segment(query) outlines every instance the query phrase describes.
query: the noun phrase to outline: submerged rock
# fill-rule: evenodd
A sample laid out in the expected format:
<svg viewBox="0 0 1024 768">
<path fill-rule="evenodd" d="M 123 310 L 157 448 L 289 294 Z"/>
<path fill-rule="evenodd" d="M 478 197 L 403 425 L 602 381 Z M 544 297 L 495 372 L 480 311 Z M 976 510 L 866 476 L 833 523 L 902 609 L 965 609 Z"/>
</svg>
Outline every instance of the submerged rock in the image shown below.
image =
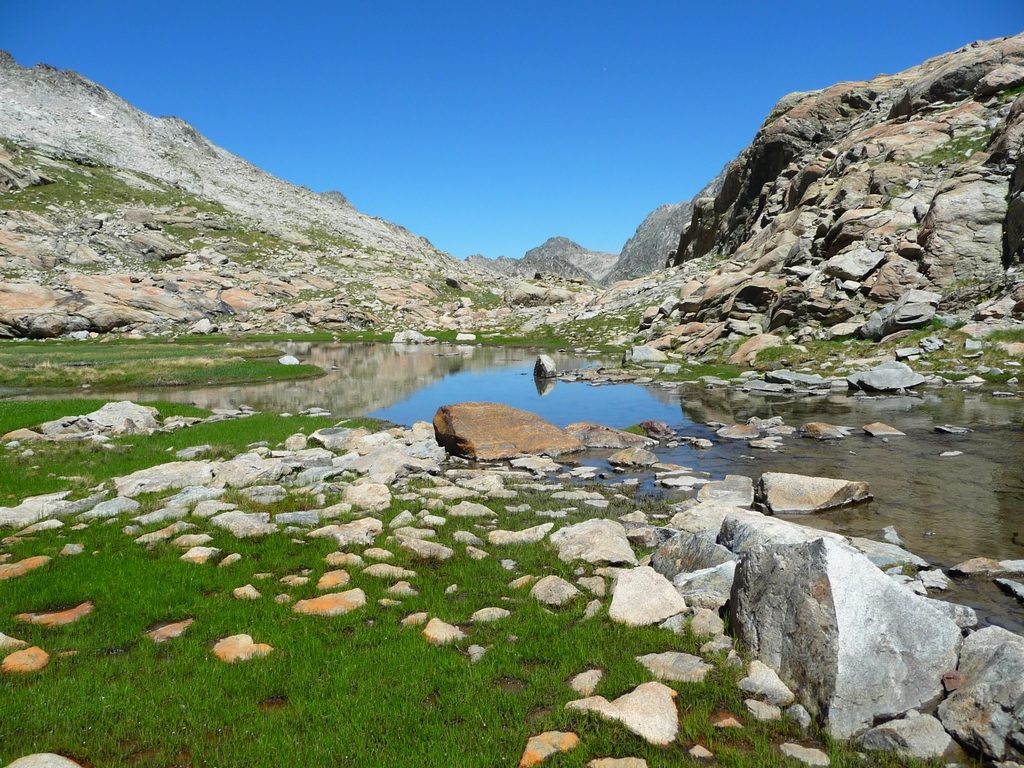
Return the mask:
<svg viewBox="0 0 1024 768">
<path fill-rule="evenodd" d="M 774 514 L 801 514 L 827 510 L 871 500 L 873 497 L 866 482 L 845 480 L 784 473 L 764 473 L 759 480 L 756 493 L 757 502 L 765 511 Z"/>
</svg>

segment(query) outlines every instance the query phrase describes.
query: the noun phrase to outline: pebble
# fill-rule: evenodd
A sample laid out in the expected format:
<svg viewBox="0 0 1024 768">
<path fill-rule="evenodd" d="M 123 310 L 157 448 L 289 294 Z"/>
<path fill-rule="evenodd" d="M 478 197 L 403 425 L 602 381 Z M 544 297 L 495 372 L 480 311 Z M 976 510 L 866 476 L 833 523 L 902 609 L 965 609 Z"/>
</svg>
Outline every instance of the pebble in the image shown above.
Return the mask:
<svg viewBox="0 0 1024 768">
<path fill-rule="evenodd" d="M 244 634 L 238 634 L 221 639 L 213 646 L 213 653 L 218 659 L 226 663 L 233 663 L 267 655 L 273 651 L 272 646 L 262 643 L 256 644 L 250 635 Z"/>
<path fill-rule="evenodd" d="M 431 619 L 421 633 L 428 643 L 437 646 L 444 645 L 464 639 L 467 636 L 457 627 L 447 623 L 435 617 Z"/>
<path fill-rule="evenodd" d="M 235 588 L 232 592 L 233 598 L 240 600 L 257 600 L 261 598 L 261 593 L 251 584 L 247 584 L 243 586 Z"/>
<path fill-rule="evenodd" d="M 830 765 L 830 759 L 827 754 L 818 749 L 805 747 L 791 742 L 787 742 L 780 745 L 780 751 L 786 756 L 796 760 L 809 766 L 814 766 L 824 768 Z"/>
</svg>

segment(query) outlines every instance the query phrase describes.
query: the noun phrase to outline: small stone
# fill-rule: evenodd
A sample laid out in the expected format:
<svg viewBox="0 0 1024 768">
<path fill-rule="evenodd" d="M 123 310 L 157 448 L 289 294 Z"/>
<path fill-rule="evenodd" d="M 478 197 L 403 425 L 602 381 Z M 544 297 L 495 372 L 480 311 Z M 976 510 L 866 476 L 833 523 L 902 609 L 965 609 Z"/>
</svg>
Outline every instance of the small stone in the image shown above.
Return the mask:
<svg viewBox="0 0 1024 768">
<path fill-rule="evenodd" d="M 825 768 L 830 765 L 830 759 L 827 754 L 818 749 L 804 747 L 795 743 L 788 742 L 781 744 L 779 748 L 783 755 L 789 757 L 807 765 Z"/>
<path fill-rule="evenodd" d="M 738 686 L 741 690 L 761 697 L 773 705 L 784 706 L 794 703 L 795 697 L 791 690 L 785 685 L 774 670 L 758 660 L 754 660 L 750 664 L 748 671 L 748 676 L 739 681 Z"/>
<path fill-rule="evenodd" d="M 62 556 L 76 556 L 82 554 L 84 551 L 84 545 L 77 543 L 68 543 L 61 549 L 59 554 Z"/>
<path fill-rule="evenodd" d="M 48 613 L 23 613 L 15 616 L 16 620 L 48 628 L 63 626 L 73 623 L 92 613 L 94 605 L 90 600 L 68 610 Z"/>
<path fill-rule="evenodd" d="M 604 758 L 598 758 L 587 763 L 587 768 L 649 768 L 645 759 L 629 757 L 623 758 L 613 758 L 608 757 Z"/>
<path fill-rule="evenodd" d="M 529 739 L 525 750 L 519 763 L 519 768 L 528 768 L 538 765 L 552 755 L 557 753 L 569 751 L 578 745 L 579 739 L 575 733 L 567 732 L 549 731 L 533 737 Z"/>
<path fill-rule="evenodd" d="M 287 586 L 294 587 L 298 587 L 305 586 L 310 580 L 308 576 L 294 574 L 290 574 L 281 578 L 279 581 Z"/>
<path fill-rule="evenodd" d="M 591 696 L 604 676 L 604 671 L 599 669 L 590 669 L 576 675 L 568 681 L 570 686 L 577 694 L 586 697 Z"/>
<path fill-rule="evenodd" d="M 719 711 L 710 717 L 710 722 L 714 727 L 722 729 L 738 729 L 743 727 L 739 720 L 731 713 L 727 711 Z"/>
<path fill-rule="evenodd" d="M 812 723 L 812 719 L 809 713 L 803 705 L 797 703 L 791 705 L 784 710 L 785 715 L 794 720 L 803 731 L 809 729 Z"/>
<path fill-rule="evenodd" d="M 186 551 L 179 559 L 183 561 L 195 564 L 205 564 L 218 555 L 222 551 L 215 547 L 195 546 Z M 237 554 L 234 562 L 242 557 Z M 225 562 L 229 559 L 225 557 Z"/>
<path fill-rule="evenodd" d="M 549 606 L 560 607 L 575 599 L 580 593 L 578 589 L 570 583 L 555 575 L 549 575 L 536 582 L 530 592 L 531 596 L 539 602 Z"/>
<path fill-rule="evenodd" d="M 386 580 L 397 580 L 415 578 L 417 574 L 412 570 L 384 563 L 377 563 L 365 568 L 362 573 L 369 576 Z"/>
<path fill-rule="evenodd" d="M 213 646 L 213 653 L 222 661 L 226 663 L 233 663 L 267 655 L 273 651 L 272 646 L 263 643 L 257 644 L 250 635 L 240 634 L 227 637 L 220 640 Z"/>
<path fill-rule="evenodd" d="M 664 680 L 678 682 L 702 682 L 713 666 L 704 662 L 700 657 L 680 652 L 671 651 L 662 653 L 655 653 L 637 656 L 636 660 L 658 678 Z"/>
<path fill-rule="evenodd" d="M 318 581 L 316 586 L 318 590 L 331 590 L 348 584 L 351 578 L 348 572 L 344 570 L 332 570 L 323 574 Z"/>
<path fill-rule="evenodd" d="M 357 588 L 343 592 L 326 594 L 315 598 L 297 601 L 293 607 L 294 612 L 302 614 L 329 617 L 343 615 L 366 605 L 366 596 L 362 589 Z"/>
<path fill-rule="evenodd" d="M 475 644 L 468 646 L 466 651 L 471 663 L 478 663 L 483 657 L 487 650 L 485 647 Z"/>
<path fill-rule="evenodd" d="M 240 600 L 257 600 L 261 598 L 261 593 L 251 584 L 247 584 L 241 587 L 235 588 L 232 592 L 233 598 Z"/>
<path fill-rule="evenodd" d="M 586 607 L 584 613 L 584 619 L 591 619 L 598 615 L 602 607 L 602 602 L 596 599 L 589 602 Z"/>
<path fill-rule="evenodd" d="M 483 623 L 496 621 L 507 617 L 511 615 L 511 611 L 498 607 L 483 608 L 475 612 L 471 615 L 470 620 L 475 623 Z"/>
<path fill-rule="evenodd" d="M 416 589 L 412 587 L 410 583 L 406 581 L 399 581 L 391 585 L 387 590 L 388 593 L 397 597 L 416 597 L 419 593 Z"/>
<path fill-rule="evenodd" d="M 399 622 L 403 627 L 414 626 L 419 626 L 427 622 L 429 614 L 425 612 L 416 612 L 405 617 Z"/>
<path fill-rule="evenodd" d="M 361 567 L 364 563 L 363 557 L 356 554 L 337 551 L 329 554 L 325 557 L 325 561 L 328 566 L 335 567 L 344 566 Z M 392 556 L 388 551 L 386 560 Z M 364 554 L 368 553 L 372 550 L 368 549 Z"/>
<path fill-rule="evenodd" d="M 0 581 L 6 580 L 22 576 L 30 572 L 47 564 L 51 558 L 46 556 L 33 556 L 17 562 L 0 565 Z"/>
<path fill-rule="evenodd" d="M 437 646 L 444 645 L 464 639 L 467 636 L 457 627 L 447 623 L 435 617 L 431 619 L 421 633 L 428 643 Z"/>
<path fill-rule="evenodd" d="M 704 608 L 697 608 L 690 623 L 691 630 L 696 637 L 711 636 L 716 636 L 724 633 L 725 625 L 718 613 L 710 609 Z"/>
<path fill-rule="evenodd" d="M 45 668 L 49 662 L 49 654 L 37 646 L 33 646 L 22 650 L 16 651 L 6 656 L 0 666 L 0 671 L 9 674 L 25 674 L 39 671 Z"/>
<path fill-rule="evenodd" d="M 713 758 L 714 754 L 709 750 L 701 745 L 697 744 L 692 747 L 688 752 L 691 757 L 698 760 L 708 760 Z"/>
<path fill-rule="evenodd" d="M 145 633 L 151 640 L 157 643 L 162 643 L 181 636 L 191 627 L 194 622 L 194 618 L 189 618 L 181 621 L 165 624 L 154 629 L 150 630 Z"/>
<path fill-rule="evenodd" d="M 677 692 L 661 683 L 650 682 L 639 685 L 632 691 L 612 701 L 596 696 L 568 702 L 566 709 L 595 712 L 606 719 L 620 722 L 629 730 L 653 744 L 666 745 L 675 741 L 678 733 L 678 713 L 674 700 Z"/>
<path fill-rule="evenodd" d="M 657 623 L 686 609 L 685 601 L 666 578 L 649 566 L 643 566 L 620 571 L 613 586 L 609 616 L 614 621 L 632 626 L 641 626 Z"/>
<path fill-rule="evenodd" d="M 234 564 L 238 562 L 242 559 L 242 555 L 238 553 L 231 553 L 222 559 L 218 565 L 218 567 L 227 567 Z"/>
<path fill-rule="evenodd" d="M 767 722 L 780 720 L 782 716 L 782 710 L 777 706 L 754 699 L 746 699 L 744 703 L 749 713 L 757 720 L 761 722 Z"/>
</svg>

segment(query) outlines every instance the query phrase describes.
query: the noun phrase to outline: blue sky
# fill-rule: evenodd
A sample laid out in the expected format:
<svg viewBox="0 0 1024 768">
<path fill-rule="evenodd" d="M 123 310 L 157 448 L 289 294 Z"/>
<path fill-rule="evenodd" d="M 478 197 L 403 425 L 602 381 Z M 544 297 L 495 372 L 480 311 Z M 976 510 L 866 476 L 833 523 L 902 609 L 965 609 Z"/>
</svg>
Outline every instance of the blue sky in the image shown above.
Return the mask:
<svg viewBox="0 0 1024 768">
<path fill-rule="evenodd" d="M 218 2 L 182 0 L 172 3 L 60 0 L 43 3 L 1 0 L 0 45 L 23 64 L 47 63 L 79 71 L 150 113 L 182 116 L 217 143 L 283 178 L 318 190 L 339 189 L 361 210 L 400 223 L 458 257 L 474 253 L 517 256 L 552 235 L 565 235 L 591 248 L 617 252 L 651 208 L 690 197 L 750 141 L 768 110 L 783 94 L 899 70 L 972 41 L 1024 31 L 1024 3 L 1019 0 L 959 0 L 738 2 L 469 2 Z"/>
</svg>

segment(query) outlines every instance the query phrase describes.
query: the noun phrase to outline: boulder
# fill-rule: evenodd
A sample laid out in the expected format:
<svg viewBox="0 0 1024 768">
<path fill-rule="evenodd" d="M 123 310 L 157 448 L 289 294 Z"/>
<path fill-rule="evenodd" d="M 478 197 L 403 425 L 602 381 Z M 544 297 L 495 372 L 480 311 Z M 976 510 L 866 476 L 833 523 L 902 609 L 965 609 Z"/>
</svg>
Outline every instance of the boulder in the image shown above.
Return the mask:
<svg viewBox="0 0 1024 768">
<path fill-rule="evenodd" d="M 81 768 L 80 764 L 57 754 L 47 753 L 39 753 L 20 758 L 9 764 L 6 768 Z"/>
<path fill-rule="evenodd" d="M 146 493 L 154 493 L 194 486 L 206 485 L 213 480 L 214 464 L 204 461 L 186 461 L 182 462 L 173 462 L 137 471 L 129 475 L 113 479 L 118 496 L 133 497 Z"/>
<path fill-rule="evenodd" d="M 923 761 L 936 760 L 942 757 L 952 744 L 952 740 L 939 721 L 934 717 L 911 711 L 906 717 L 884 723 L 869 730 L 858 739 L 859 746 L 865 750 L 892 752 L 902 757 Z"/>
<path fill-rule="evenodd" d="M 623 364 L 639 364 L 663 362 L 669 360 L 666 354 L 652 346 L 641 345 L 628 348 L 623 356 Z"/>
<path fill-rule="evenodd" d="M 609 609 L 609 617 L 614 621 L 632 626 L 642 626 L 658 623 L 674 615 L 686 610 L 686 603 L 668 580 L 648 565 L 619 572 L 612 589 L 612 600 Z"/>
<path fill-rule="evenodd" d="M 618 522 L 606 519 L 596 518 L 565 527 L 551 535 L 550 541 L 557 548 L 559 559 L 565 562 L 580 560 L 593 564 L 603 563 L 636 565 L 637 560 L 626 536 L 625 528 Z"/>
<path fill-rule="evenodd" d="M 846 378 L 851 389 L 859 389 L 871 392 L 889 392 L 910 389 L 924 383 L 927 379 L 923 376 L 914 372 L 910 366 L 902 362 L 890 361 L 869 370 L 855 373 Z"/>
<path fill-rule="evenodd" d="M 567 433 L 578 440 L 587 448 L 609 449 L 618 450 L 635 447 L 649 447 L 657 444 L 656 440 L 640 435 L 590 422 L 576 422 L 568 425 L 565 429 Z"/>
<path fill-rule="evenodd" d="M 632 732 L 640 736 L 650 743 L 658 745 L 668 745 L 675 741 L 678 731 L 678 713 L 675 703 L 676 691 L 661 683 L 649 682 L 639 686 L 632 691 L 612 701 L 600 696 L 595 696 L 566 703 L 566 709 L 595 712 L 605 719 L 619 722 Z"/>
<path fill-rule="evenodd" d="M 791 531 L 788 538 L 771 534 L 788 524 L 778 521 L 767 529 L 747 520 L 732 517 L 723 524 L 722 538 L 725 543 L 748 542 L 737 567 L 730 602 L 731 625 L 753 656 L 775 670 L 803 704 L 835 738 L 848 738 L 879 721 L 938 701 L 942 693 L 942 676 L 955 666 L 961 642 L 960 629 L 934 602 L 910 592 L 890 579 L 861 554 L 833 536 L 814 539 L 805 531 Z"/>
<path fill-rule="evenodd" d="M 878 341 L 887 336 L 898 331 L 917 328 L 930 322 L 935 315 L 937 305 L 941 297 L 938 293 L 912 288 L 895 301 L 885 305 L 870 315 L 857 331 L 861 337 Z"/>
<path fill-rule="evenodd" d="M 557 373 L 556 365 L 550 356 L 542 354 L 538 356 L 535 362 L 533 373 L 534 377 L 544 379 L 556 377 Z"/>
<path fill-rule="evenodd" d="M 611 455 L 608 459 L 610 465 L 623 467 L 648 467 L 658 462 L 658 457 L 652 452 L 640 447 L 624 448 Z"/>
<path fill-rule="evenodd" d="M 827 510 L 868 501 L 873 498 L 867 483 L 862 481 L 851 481 L 786 473 L 764 473 L 758 481 L 756 492 L 756 500 L 759 507 L 770 514 L 802 514 Z"/>
<path fill-rule="evenodd" d="M 938 708 L 938 716 L 946 730 L 962 743 L 995 760 L 1024 760 L 1024 638 L 1000 627 L 990 626 L 968 636 L 963 645 L 958 670 L 963 682 Z"/>
<path fill-rule="evenodd" d="M 437 442 L 450 453 L 478 460 L 506 459 L 526 454 L 539 454 L 554 456 L 583 450 L 583 444 L 578 440 L 535 414 L 501 404 L 468 402 L 443 406 L 434 414 L 433 425 Z"/>
</svg>

